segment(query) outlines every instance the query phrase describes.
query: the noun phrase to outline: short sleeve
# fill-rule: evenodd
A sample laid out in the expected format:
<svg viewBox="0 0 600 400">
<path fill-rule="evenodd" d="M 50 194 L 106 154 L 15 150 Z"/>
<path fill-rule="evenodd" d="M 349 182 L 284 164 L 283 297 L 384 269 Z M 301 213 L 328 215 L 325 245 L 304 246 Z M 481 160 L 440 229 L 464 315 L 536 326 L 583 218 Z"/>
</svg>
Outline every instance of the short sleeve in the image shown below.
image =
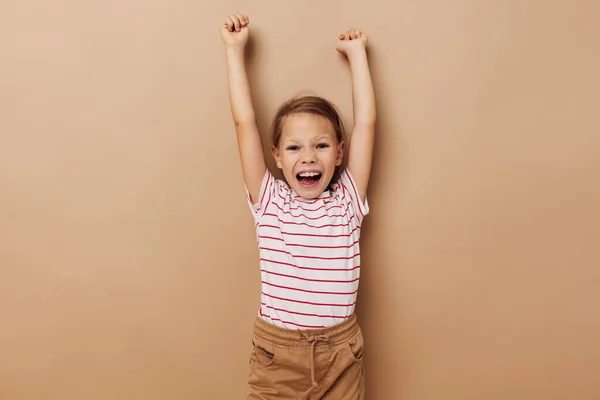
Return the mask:
<svg viewBox="0 0 600 400">
<path fill-rule="evenodd" d="M 361 199 L 358 193 L 356 184 L 354 178 L 350 172 L 347 168 L 342 171 L 339 178 L 338 182 L 344 194 L 349 197 L 352 204 L 355 210 L 358 214 L 361 221 L 369 212 L 369 207 L 367 199 Z"/>
<path fill-rule="evenodd" d="M 248 204 L 253 214 L 255 220 L 259 219 L 263 214 L 268 205 L 272 200 L 275 193 L 276 184 L 276 180 L 269 170 L 267 169 L 262 181 L 261 186 L 259 192 L 259 200 L 255 203 L 252 202 L 247 186 L 246 189 L 246 196 Z"/>
</svg>

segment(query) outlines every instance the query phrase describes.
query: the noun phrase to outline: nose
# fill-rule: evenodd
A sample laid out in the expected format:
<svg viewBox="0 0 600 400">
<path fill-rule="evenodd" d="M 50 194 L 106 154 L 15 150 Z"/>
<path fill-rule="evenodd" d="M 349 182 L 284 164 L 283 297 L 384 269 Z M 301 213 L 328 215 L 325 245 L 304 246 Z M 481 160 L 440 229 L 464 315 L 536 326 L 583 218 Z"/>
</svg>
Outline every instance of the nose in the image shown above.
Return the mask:
<svg viewBox="0 0 600 400">
<path fill-rule="evenodd" d="M 303 151 L 301 160 L 303 164 L 309 164 L 316 163 L 316 156 L 315 152 L 311 149 L 306 149 L 308 150 Z"/>
</svg>

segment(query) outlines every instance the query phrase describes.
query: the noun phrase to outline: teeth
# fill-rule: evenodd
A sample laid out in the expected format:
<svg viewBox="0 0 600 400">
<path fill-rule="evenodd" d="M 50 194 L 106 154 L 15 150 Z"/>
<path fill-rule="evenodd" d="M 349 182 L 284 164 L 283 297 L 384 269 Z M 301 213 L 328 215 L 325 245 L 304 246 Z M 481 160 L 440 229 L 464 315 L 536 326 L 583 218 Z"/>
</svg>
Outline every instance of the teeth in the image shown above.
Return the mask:
<svg viewBox="0 0 600 400">
<path fill-rule="evenodd" d="M 305 172 L 298 175 L 301 175 L 299 176 L 306 177 L 310 177 L 320 175 L 318 172 Z"/>
</svg>

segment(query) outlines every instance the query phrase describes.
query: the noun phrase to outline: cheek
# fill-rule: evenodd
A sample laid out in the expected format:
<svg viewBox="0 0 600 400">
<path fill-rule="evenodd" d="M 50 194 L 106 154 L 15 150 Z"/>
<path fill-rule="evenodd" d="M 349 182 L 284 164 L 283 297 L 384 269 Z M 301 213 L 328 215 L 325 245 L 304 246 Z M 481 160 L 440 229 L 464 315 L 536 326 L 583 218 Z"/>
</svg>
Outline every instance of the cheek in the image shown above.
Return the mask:
<svg viewBox="0 0 600 400">
<path fill-rule="evenodd" d="M 331 163 L 335 164 L 339 157 L 338 151 L 334 149 L 331 153 L 330 152 L 329 158 L 331 162 Z"/>
<path fill-rule="evenodd" d="M 283 160 L 282 161 L 283 167 L 286 169 L 291 171 L 294 167 L 295 163 L 295 161 L 293 157 L 288 157 Z"/>
</svg>

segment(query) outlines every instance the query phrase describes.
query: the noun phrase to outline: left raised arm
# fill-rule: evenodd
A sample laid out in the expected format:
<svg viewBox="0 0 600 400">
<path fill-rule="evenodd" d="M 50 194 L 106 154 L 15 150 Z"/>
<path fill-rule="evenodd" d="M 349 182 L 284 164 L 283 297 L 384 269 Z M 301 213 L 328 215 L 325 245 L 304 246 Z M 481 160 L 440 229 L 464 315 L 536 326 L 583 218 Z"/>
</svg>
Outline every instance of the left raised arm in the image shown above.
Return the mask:
<svg viewBox="0 0 600 400">
<path fill-rule="evenodd" d="M 362 201 L 365 200 L 371 170 L 375 131 L 376 115 L 375 97 L 366 50 L 367 38 L 363 31 L 352 29 L 340 35 L 337 47 L 338 51 L 347 56 L 350 65 L 352 80 L 352 87 L 354 122 L 349 150 L 347 167 L 355 179 L 357 190 Z"/>
</svg>

